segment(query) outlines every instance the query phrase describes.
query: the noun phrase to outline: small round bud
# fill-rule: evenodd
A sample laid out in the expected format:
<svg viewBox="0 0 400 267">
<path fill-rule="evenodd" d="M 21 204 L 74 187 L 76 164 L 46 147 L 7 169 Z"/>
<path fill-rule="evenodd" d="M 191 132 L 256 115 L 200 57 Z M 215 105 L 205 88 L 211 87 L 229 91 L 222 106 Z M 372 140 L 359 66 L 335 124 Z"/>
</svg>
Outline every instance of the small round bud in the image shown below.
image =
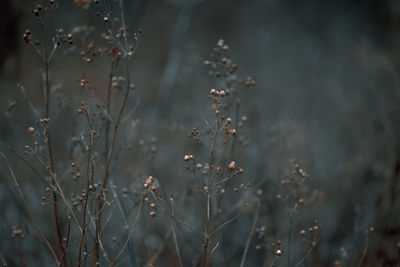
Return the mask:
<svg viewBox="0 0 400 267">
<path fill-rule="evenodd" d="M 29 133 L 32 134 L 34 133 L 35 129 L 33 127 L 29 127 L 28 130 Z"/>
<path fill-rule="evenodd" d="M 157 186 L 154 182 L 153 185 L 151 187 L 151 191 L 155 192 L 157 190 Z"/>
<path fill-rule="evenodd" d="M 184 157 L 184 161 L 189 161 L 190 158 L 189 155 L 185 155 Z"/>
<path fill-rule="evenodd" d="M 154 211 L 152 211 L 149 213 L 151 217 L 155 217 L 156 216 L 156 212 Z"/>
<path fill-rule="evenodd" d="M 281 250 L 277 250 L 276 253 L 277 256 L 281 256 L 282 255 L 282 251 Z"/>
<path fill-rule="evenodd" d="M 228 165 L 228 169 L 230 170 L 234 170 L 236 166 L 236 163 L 234 161 L 230 161 L 232 162 Z"/>
</svg>

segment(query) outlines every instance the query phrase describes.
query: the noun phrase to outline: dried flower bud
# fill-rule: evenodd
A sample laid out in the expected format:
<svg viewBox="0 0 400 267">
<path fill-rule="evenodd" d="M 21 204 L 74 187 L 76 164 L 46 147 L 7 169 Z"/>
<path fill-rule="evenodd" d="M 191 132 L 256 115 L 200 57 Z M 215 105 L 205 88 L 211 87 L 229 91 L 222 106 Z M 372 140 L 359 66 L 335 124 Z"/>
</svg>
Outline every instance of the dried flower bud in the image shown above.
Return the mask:
<svg viewBox="0 0 400 267">
<path fill-rule="evenodd" d="M 151 191 L 155 192 L 157 190 L 157 186 L 154 182 L 151 187 Z"/>
<path fill-rule="evenodd" d="M 235 162 L 234 161 L 230 161 L 232 162 L 228 165 L 228 169 L 230 170 L 234 170 L 236 166 Z"/>
<path fill-rule="evenodd" d="M 28 130 L 29 133 L 32 134 L 34 133 L 35 129 L 33 127 L 29 127 Z"/>
</svg>

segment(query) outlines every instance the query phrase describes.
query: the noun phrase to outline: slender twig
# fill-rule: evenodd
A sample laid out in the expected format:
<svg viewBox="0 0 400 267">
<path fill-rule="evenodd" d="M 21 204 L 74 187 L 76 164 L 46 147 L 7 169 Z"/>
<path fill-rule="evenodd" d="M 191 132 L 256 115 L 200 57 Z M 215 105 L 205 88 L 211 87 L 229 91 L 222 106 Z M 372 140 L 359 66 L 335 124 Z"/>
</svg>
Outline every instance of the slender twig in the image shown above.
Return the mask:
<svg viewBox="0 0 400 267">
<path fill-rule="evenodd" d="M 0 260 L 1 260 L 4 267 L 7 267 L 8 266 L 5 260 L 1 254 L 0 255 Z"/>
<path fill-rule="evenodd" d="M 124 227 L 124 228 L 128 235 L 127 244 L 129 252 L 131 264 L 134 266 L 138 266 L 138 263 L 141 261 L 137 258 L 138 256 L 136 252 L 135 254 L 135 248 L 133 239 L 131 235 L 130 234 L 128 221 L 127 219 L 121 203 L 115 188 L 114 187 L 113 183 L 111 183 L 111 189 L 113 193 L 113 196 L 116 202 L 118 208 L 120 212 Z M 113 261 L 115 262 L 115 258 Z"/>
<path fill-rule="evenodd" d="M 367 253 L 369 241 L 369 234 L 367 233 L 366 239 L 362 254 L 360 259 L 357 265 L 357 267 L 361 267 L 365 257 Z"/>
<path fill-rule="evenodd" d="M 59 264 L 58 258 L 55 252 L 47 239 L 41 230 L 28 205 L 24 195 L 20 187 L 20 184 L 12 168 L 11 167 L 7 158 L 1 151 L 0 154 L 3 158 L 12 177 L 17 190 L 22 200 L 22 201 L 27 213 L 34 225 L 34 226 L 39 233 L 45 244 L 54 258 L 56 263 Z"/>
<path fill-rule="evenodd" d="M 118 261 L 119 257 L 123 254 L 124 251 L 127 247 L 129 243 L 129 241 L 132 237 L 133 236 L 136 229 L 136 226 L 138 222 L 142 212 L 143 202 L 143 196 L 142 194 L 140 201 L 134 224 L 131 228 L 131 229 L 125 242 L 123 246 L 118 255 L 114 258 L 113 262 L 114 264 Z M 141 261 L 137 261 L 138 263 Z"/>
<path fill-rule="evenodd" d="M 48 54 L 48 46 L 46 40 L 46 35 L 44 27 L 44 23 L 42 23 L 41 26 L 44 44 L 44 52 L 45 86 L 45 95 L 46 93 L 45 102 L 45 118 L 50 119 L 50 93 L 49 70 L 49 60 L 50 58 Z M 54 201 L 53 204 L 55 220 L 58 241 L 58 245 L 60 250 L 63 255 L 64 252 L 64 247 L 62 241 L 62 223 L 60 217 L 60 215 L 57 204 L 57 194 L 53 189 L 53 197 Z M 49 128 L 45 132 L 46 146 L 47 146 L 50 169 L 53 174 L 54 172 L 54 167 L 52 149 Z M 66 259 L 64 257 L 64 265 L 67 265 Z M 55 51 L 56 47 L 52 50 Z M 54 187 L 54 181 L 53 184 Z"/>
<path fill-rule="evenodd" d="M 179 248 L 178 241 L 175 229 L 173 225 L 171 225 L 171 228 L 174 242 L 177 255 L 180 266 L 183 267 L 183 264 Z"/>
<path fill-rule="evenodd" d="M 312 242 L 311 241 L 311 246 L 307 251 L 306 253 L 299 261 L 295 266 L 296 267 L 302 266 L 300 265 L 303 264 L 309 255 L 318 243 L 319 242 L 319 238 L 318 234 L 316 234 Z"/>
<path fill-rule="evenodd" d="M 106 189 L 109 176 L 110 176 L 110 170 L 111 162 L 116 143 L 118 130 L 127 102 L 129 95 L 131 83 L 129 65 L 129 56 L 125 51 L 124 55 L 126 62 L 125 69 L 126 67 L 126 76 L 127 82 L 126 89 L 119 111 L 117 118 L 114 124 L 112 137 L 105 163 L 105 171 L 102 186 L 103 192 L 105 188 Z M 126 26 L 124 14 L 123 1 L 121 0 L 119 1 L 120 7 L 121 22 L 124 30 L 124 35 L 123 33 L 125 44 L 125 50 L 128 51 L 128 46 Z M 101 230 L 101 212 L 97 218 L 96 231 L 98 234 Z M 98 246 L 99 242 L 96 242 L 97 246 L 95 250 L 95 259 L 93 259 L 98 261 Z M 103 203 L 100 199 L 98 205 L 98 211 L 102 210 Z"/>
<path fill-rule="evenodd" d="M 82 253 L 83 245 L 85 241 L 86 225 L 86 216 L 90 190 L 90 183 L 91 185 L 90 178 L 90 173 L 89 175 L 90 169 L 90 164 L 92 155 L 92 151 L 93 137 L 91 124 L 90 119 L 88 112 L 86 112 L 89 123 L 90 129 L 90 142 L 88 145 L 88 156 L 86 170 L 86 176 L 87 182 L 85 198 L 83 211 L 82 226 L 81 238 L 79 247 L 78 258 L 78 262 L 80 262 Z M 78 267 L 80 266 L 79 264 Z"/>
<path fill-rule="evenodd" d="M 248 237 L 246 242 L 242 257 L 240 265 L 240 267 L 244 267 L 248 251 L 249 245 L 250 247 L 251 240 L 255 232 L 255 229 L 258 221 L 260 209 L 260 202 L 257 202 L 257 206 L 254 217 L 251 229 Z"/>
<path fill-rule="evenodd" d="M 215 128 L 215 132 L 213 138 L 212 145 L 210 151 L 209 164 L 208 177 L 206 194 L 205 203 L 206 220 L 205 233 L 205 239 L 203 243 L 203 257 L 202 266 L 205 267 L 207 264 L 208 245 L 210 236 L 210 218 L 211 200 L 212 188 L 211 188 L 213 177 L 213 173 L 214 155 L 220 128 L 218 115 L 216 113 Z M 216 100 L 216 109 L 218 109 L 218 103 Z"/>
<path fill-rule="evenodd" d="M 68 223 L 67 228 L 67 232 L 66 243 L 64 252 L 60 261 L 62 263 L 67 253 L 69 245 L 70 238 L 71 222 L 71 216 L 68 217 L 67 225 Z"/>
</svg>

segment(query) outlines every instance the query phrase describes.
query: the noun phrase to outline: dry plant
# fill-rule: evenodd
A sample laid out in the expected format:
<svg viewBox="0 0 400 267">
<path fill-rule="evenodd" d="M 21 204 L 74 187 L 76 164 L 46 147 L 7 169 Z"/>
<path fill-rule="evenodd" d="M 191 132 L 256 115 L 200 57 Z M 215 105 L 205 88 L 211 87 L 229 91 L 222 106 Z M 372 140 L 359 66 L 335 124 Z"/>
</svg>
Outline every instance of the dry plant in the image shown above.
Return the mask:
<svg viewBox="0 0 400 267">
<path fill-rule="evenodd" d="M 74 5 L 80 9 L 94 13 L 102 26 L 101 34 L 96 27 L 78 26 L 69 30 L 59 29 L 52 35 L 47 20 L 58 6 L 57 0 L 43 1 L 33 6 L 32 15 L 36 23 L 34 29 L 27 29 L 23 35 L 24 42 L 33 48 L 41 63 L 42 89 L 28 89 L 43 94 L 43 106 L 38 106 L 29 100 L 24 85 L 17 86 L 31 110 L 31 122 L 26 134 L 30 136 L 31 143 L 26 145 L 22 155 L 6 145 L 0 153 L 17 192 L 13 197 L 17 207 L 32 223 L 35 232 L 30 232 L 28 226 L 12 225 L 12 236 L 18 259 L 0 254 L 0 259 L 5 267 L 8 260 L 28 266 L 30 260 L 18 246 L 15 240 L 31 235 L 42 242 L 52 259 L 52 265 L 64 266 L 188 266 L 191 259 L 193 266 L 218 266 L 223 260 L 227 266 L 249 266 L 257 261 L 250 259 L 254 253 L 262 253 L 259 266 L 312 266 L 307 262 L 321 240 L 321 221 L 307 218 L 307 225 L 297 220 L 305 206 L 312 205 L 324 195 L 318 191 L 311 193 L 308 184 L 310 177 L 298 164 L 296 160 L 291 160 L 292 172 L 281 181 L 280 193 L 273 201 L 263 191 L 263 186 L 270 183 L 267 177 L 248 177 L 246 169 L 254 167 L 254 163 L 246 160 L 245 149 L 251 142 L 245 137 L 249 118 L 243 112 L 249 104 L 242 100 L 254 95 L 255 80 L 251 77 L 241 78 L 237 76 L 237 66 L 229 55 L 229 47 L 221 38 L 208 59 L 204 63 L 210 75 L 215 77 L 217 86 L 208 93 L 210 104 L 202 126 L 192 128 L 188 136 L 194 144 L 190 153 L 183 155 L 183 162 L 176 163 L 177 169 L 187 169 L 184 175 L 157 169 L 157 138 L 125 136 L 128 122 L 136 126 L 139 120 L 132 118 L 139 103 L 139 90 L 135 87 L 132 62 L 141 36 L 141 30 L 133 31 L 124 20 L 128 13 L 122 0 L 104 1 L 74 0 Z M 53 77 L 63 59 L 61 54 L 78 55 L 81 62 L 80 77 L 75 79 L 76 96 L 73 100 L 72 137 L 67 141 L 56 140 L 61 136 L 53 122 L 63 119 L 57 116 L 54 94 L 61 90 Z M 43 188 L 34 185 L 35 192 L 30 195 L 23 187 L 30 179 L 17 173 L 20 166 L 28 169 L 31 175 L 39 178 Z M 285 214 L 284 222 L 271 226 L 268 207 L 271 203 L 282 208 L 277 212 Z M 357 265 L 362 267 L 368 251 L 370 228 Z M 177 194 L 169 194 L 170 188 L 164 185 L 168 177 L 179 177 L 172 184 Z M 241 240 L 230 255 L 225 252 L 234 246 L 227 244 L 233 237 Z M 36 212 L 34 199 L 38 193 L 43 195 L 40 200 L 41 213 Z M 334 266 L 344 266 L 345 256 L 333 262 Z M 135 155 L 126 157 L 128 151 L 134 151 Z M 237 234 L 225 237 L 238 229 Z M 139 146 L 130 145 L 138 140 Z M 9 160 L 12 155 L 17 161 Z"/>
</svg>

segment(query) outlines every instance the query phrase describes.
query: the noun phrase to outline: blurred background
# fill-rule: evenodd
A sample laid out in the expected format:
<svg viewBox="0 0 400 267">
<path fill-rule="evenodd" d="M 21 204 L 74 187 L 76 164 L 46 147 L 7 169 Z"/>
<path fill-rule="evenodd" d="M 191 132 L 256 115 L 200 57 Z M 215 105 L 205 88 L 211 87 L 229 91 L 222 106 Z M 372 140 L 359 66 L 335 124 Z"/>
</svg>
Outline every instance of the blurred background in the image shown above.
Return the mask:
<svg viewBox="0 0 400 267">
<path fill-rule="evenodd" d="M 196 225 L 196 212 L 202 198 L 191 197 L 192 191 L 182 193 L 182 185 L 190 182 L 182 160 L 183 155 L 200 149 L 186 137 L 192 127 L 202 127 L 209 110 L 208 91 L 212 88 L 224 88 L 224 82 L 210 73 L 203 63 L 221 38 L 229 47 L 229 55 L 238 67 L 237 76 L 255 78 L 257 85 L 241 92 L 240 113 L 248 118 L 241 134 L 244 138 L 235 158 L 245 170 L 245 181 L 258 185 L 250 190 L 262 189 L 261 212 L 256 227 L 267 226 L 269 239 L 253 237 L 245 266 L 263 266 L 274 240 L 282 240 L 284 253 L 288 227 L 288 212 L 275 196 L 282 194 L 281 180 L 291 171 L 290 159 L 294 158 L 310 176 L 309 187 L 320 199 L 313 207 L 306 207 L 296 223 L 293 250 L 293 267 L 304 252 L 297 230 L 312 225 L 317 218 L 320 222 L 321 239 L 307 261 L 308 266 L 332 266 L 336 260 L 344 261 L 342 266 L 356 266 L 363 253 L 366 238 L 365 229 L 374 228 L 362 266 L 400 266 L 400 148 L 399 143 L 400 113 L 400 2 L 395 0 L 311 0 L 307 1 L 291 0 L 195 0 L 191 1 L 167 0 L 126 1 L 127 26 L 135 32 L 141 32 L 135 54 L 132 61 L 135 92 L 129 100 L 130 112 L 121 129 L 120 156 L 113 175 L 121 187 L 134 193 L 141 190 L 142 176 L 153 174 L 158 176 L 168 194 L 190 195 L 177 206 L 181 216 Z M 42 64 L 34 49 L 23 42 L 22 35 L 27 28 L 39 33 L 32 14 L 33 1 L 14 0 L 2 2 L 0 57 L 0 134 L 1 148 L 8 156 L 37 215 L 51 211 L 39 205 L 46 186 L 38 190 L 38 182 L 27 166 L 18 161 L 16 152 L 22 155 L 25 145 L 35 142 L 26 130 L 38 117 L 31 109 L 30 102 L 41 115 L 44 107 L 41 72 Z M 95 103 L 93 92 L 84 93 L 78 84 L 84 76 L 100 93 L 105 92 L 110 64 L 104 59 L 95 59 L 92 65 L 82 63 L 80 51 L 91 40 L 100 42 L 104 25 L 101 10 L 89 1 L 59 1 L 58 6 L 48 18 L 49 37 L 60 27 L 69 32 L 78 26 L 86 25 L 91 33 L 84 37 L 74 37 L 74 45 L 58 53 L 50 67 L 52 91 L 52 122 L 54 151 L 58 170 L 66 170 L 75 154 L 71 146 L 71 137 L 80 135 L 86 124 L 77 117 L 76 111 L 82 98 Z M 30 226 L 19 205 L 19 198 L 5 164 L 0 163 L 0 212 L 0 253 L 11 266 L 22 266 L 25 260 L 32 266 L 46 266 L 50 258 L 28 230 Z M 224 246 L 216 251 L 215 266 L 238 266 L 254 215 L 255 206 L 250 205 L 250 209 L 237 221 L 224 230 L 231 234 L 224 236 Z M 151 234 L 137 233 L 137 242 L 144 242 L 139 251 L 157 251 L 164 237 L 161 217 L 150 221 L 147 217 L 142 223 L 150 222 Z M 182 260 L 189 266 L 194 264 L 198 245 L 190 233 L 179 227 L 178 236 L 182 240 Z M 155 266 L 174 266 L 173 243 L 168 243 Z M 25 238 L 17 238 L 11 234 L 19 226 L 25 234 Z M 45 232 L 51 234 L 52 224 L 42 216 Z M 124 207 L 128 210 L 137 203 L 133 200 Z M 287 266 L 287 262 L 276 260 L 278 265 Z"/>
</svg>

